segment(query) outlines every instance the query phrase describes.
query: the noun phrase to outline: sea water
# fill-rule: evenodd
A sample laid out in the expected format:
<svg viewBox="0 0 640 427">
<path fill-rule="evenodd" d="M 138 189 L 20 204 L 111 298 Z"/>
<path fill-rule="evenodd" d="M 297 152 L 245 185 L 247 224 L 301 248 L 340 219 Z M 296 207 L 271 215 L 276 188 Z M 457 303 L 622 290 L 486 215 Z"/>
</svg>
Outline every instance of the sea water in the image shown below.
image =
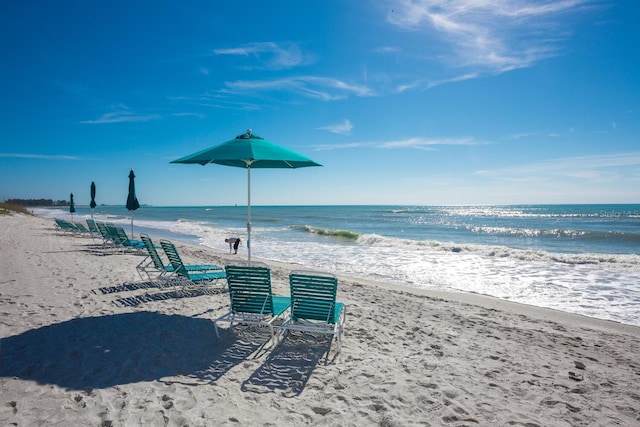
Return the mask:
<svg viewBox="0 0 640 427">
<path fill-rule="evenodd" d="M 389 282 L 408 287 L 478 293 L 518 302 L 640 326 L 640 205 L 529 205 L 525 206 L 259 206 L 251 208 L 251 257 L 298 264 L 307 268 Z M 237 257 L 247 256 L 247 206 L 219 207 L 142 207 L 134 214 L 134 233 L 145 232 L 155 237 L 170 238 L 222 250 L 229 250 L 224 238 L 239 236 L 243 242 Z M 117 223 L 130 231 L 131 218 L 124 206 L 98 206 L 93 213 L 95 220 Z M 35 210 L 41 216 L 71 219 L 69 212 L 61 208 Z M 90 208 L 76 207 L 75 222 L 92 217 Z"/>
</svg>

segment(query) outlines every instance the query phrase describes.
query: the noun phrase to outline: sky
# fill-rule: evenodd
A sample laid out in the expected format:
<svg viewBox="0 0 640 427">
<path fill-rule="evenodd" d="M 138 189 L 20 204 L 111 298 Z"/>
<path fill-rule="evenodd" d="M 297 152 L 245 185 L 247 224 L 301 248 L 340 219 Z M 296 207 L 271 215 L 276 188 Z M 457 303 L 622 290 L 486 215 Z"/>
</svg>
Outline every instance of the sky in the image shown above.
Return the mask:
<svg viewBox="0 0 640 427">
<path fill-rule="evenodd" d="M 430 205 L 578 203 L 640 203 L 640 25 L 640 2 L 633 0 L 471 0 L 142 1 L 27 0 L 4 2 L 0 15 L 0 201 L 10 198 L 68 200 L 71 192 L 77 205 L 88 205 L 92 180 L 97 186 L 97 204 L 126 204 L 129 170 L 135 171 L 139 203 L 160 206 L 246 205 L 248 176 L 245 169 L 213 165 L 170 164 L 173 160 L 227 141 L 251 128 L 254 134 L 300 153 L 324 166 L 295 169 L 252 169 L 251 204 L 255 205 L 323 205 L 368 204 Z"/>
</svg>

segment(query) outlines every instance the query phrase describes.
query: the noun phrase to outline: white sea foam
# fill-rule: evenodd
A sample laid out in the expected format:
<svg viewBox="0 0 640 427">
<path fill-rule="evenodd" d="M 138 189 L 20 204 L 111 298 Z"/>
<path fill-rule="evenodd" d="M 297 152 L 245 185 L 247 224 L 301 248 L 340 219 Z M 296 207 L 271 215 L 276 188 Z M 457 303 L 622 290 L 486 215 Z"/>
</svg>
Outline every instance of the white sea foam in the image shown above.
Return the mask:
<svg viewBox="0 0 640 427">
<path fill-rule="evenodd" d="M 436 240 L 416 240 L 372 234 L 360 234 L 357 239 L 340 239 L 335 232 L 310 232 L 306 226 L 293 227 L 289 224 L 275 225 L 271 222 L 267 227 L 254 226 L 252 234 L 252 254 L 256 257 L 303 265 L 311 268 L 378 280 L 419 288 L 469 292 L 488 295 L 513 301 L 637 325 L 640 325 L 640 254 L 558 253 L 535 249 L 517 249 L 498 245 L 459 243 Z M 215 227 L 207 222 L 200 222 L 186 218 L 171 221 L 140 219 L 135 218 L 135 230 L 144 229 L 174 233 L 177 239 L 189 237 L 203 245 L 222 250 L 229 250 L 223 239 L 232 235 L 246 236 L 244 225 L 236 227 Z M 130 224 L 130 216 L 109 214 L 95 217 L 99 220 L 107 220 L 123 225 Z M 43 216 L 69 218 L 69 213 L 61 209 L 52 210 L 46 209 Z M 76 221 L 85 219 L 88 215 L 75 215 Z M 518 215 L 512 210 L 506 210 L 503 215 Z M 501 215 L 493 208 L 489 214 Z M 247 253 L 245 241 L 241 253 Z M 476 213 L 484 213 L 483 209 L 477 208 Z"/>
</svg>

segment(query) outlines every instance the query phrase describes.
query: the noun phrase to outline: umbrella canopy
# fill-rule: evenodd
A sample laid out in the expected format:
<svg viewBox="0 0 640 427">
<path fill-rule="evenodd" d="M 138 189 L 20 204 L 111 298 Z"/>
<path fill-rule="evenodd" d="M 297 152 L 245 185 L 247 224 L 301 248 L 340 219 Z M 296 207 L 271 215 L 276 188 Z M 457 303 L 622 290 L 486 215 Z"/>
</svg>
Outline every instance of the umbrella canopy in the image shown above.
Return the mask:
<svg viewBox="0 0 640 427">
<path fill-rule="evenodd" d="M 127 210 L 132 211 L 137 210 L 140 206 L 135 193 L 135 184 L 134 180 L 135 176 L 132 168 L 129 175 L 129 184 L 127 201 L 126 206 Z"/>
<path fill-rule="evenodd" d="M 72 221 L 73 223 L 73 213 L 76 211 L 75 208 L 73 197 L 74 197 L 72 192 L 70 195 L 70 199 L 69 212 L 71 213 Z"/>
<path fill-rule="evenodd" d="M 134 180 L 135 176 L 132 168 L 129 175 L 129 182 L 128 195 L 127 200 L 126 207 L 131 213 L 131 228 L 132 240 L 133 238 L 133 217 L 134 211 L 138 209 L 140 206 L 135 193 L 135 184 Z"/>
<path fill-rule="evenodd" d="M 90 189 L 91 202 L 90 203 L 90 208 L 93 209 L 96 207 L 95 197 L 96 195 L 96 187 L 94 182 L 92 181 Z"/>
<path fill-rule="evenodd" d="M 248 235 L 247 239 L 248 257 L 249 263 L 251 259 L 251 245 L 250 241 L 251 231 L 251 169 L 258 168 L 285 168 L 290 169 L 314 166 L 323 166 L 300 154 L 255 135 L 249 129 L 246 133 L 223 143 L 173 161 L 171 163 L 195 164 L 206 165 L 212 163 L 227 166 L 246 168 L 248 172 L 248 216 L 247 229 Z"/>
<path fill-rule="evenodd" d="M 90 188 L 90 193 L 91 199 L 90 203 L 91 213 L 91 217 L 93 220 L 94 210 L 96 206 L 97 205 L 95 201 L 96 191 L 96 187 L 94 182 L 92 181 Z"/>
</svg>

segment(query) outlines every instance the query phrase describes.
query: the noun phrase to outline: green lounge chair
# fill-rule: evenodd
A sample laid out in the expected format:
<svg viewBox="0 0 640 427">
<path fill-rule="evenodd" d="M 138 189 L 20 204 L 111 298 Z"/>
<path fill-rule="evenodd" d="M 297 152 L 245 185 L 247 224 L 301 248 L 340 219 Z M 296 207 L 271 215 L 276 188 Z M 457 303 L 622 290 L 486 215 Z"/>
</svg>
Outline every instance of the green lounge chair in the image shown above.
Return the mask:
<svg viewBox="0 0 640 427">
<path fill-rule="evenodd" d="M 122 227 L 116 226 L 112 224 L 106 224 L 107 230 L 116 246 L 121 248 L 124 250 L 128 249 L 132 249 L 140 252 L 145 246 L 142 241 L 129 239 L 126 233 Z"/>
<path fill-rule="evenodd" d="M 90 232 L 92 237 L 95 237 L 100 236 L 101 238 L 101 234 L 97 226 L 95 220 L 91 219 L 86 219 L 87 226 L 89 231 Z"/>
<path fill-rule="evenodd" d="M 168 258 L 175 273 L 176 277 L 178 277 L 182 280 L 183 288 L 189 284 L 202 284 L 206 288 L 210 284 L 215 284 L 220 280 L 226 278 L 225 270 L 221 267 L 214 265 L 211 266 L 216 268 L 204 271 L 191 272 L 183 262 L 174 244 L 167 240 L 160 240 L 160 244 Z"/>
<path fill-rule="evenodd" d="M 292 271 L 289 277 L 291 296 L 291 305 L 290 316 L 280 327 L 286 334 L 289 330 L 306 331 L 314 333 L 332 334 L 337 342 L 337 350 L 336 354 L 340 352 L 342 334 L 346 318 L 346 308 L 344 304 L 336 301 L 338 282 L 337 277 L 330 273 L 307 271 Z"/>
<path fill-rule="evenodd" d="M 114 242 L 112 237 L 107 228 L 105 223 L 101 222 L 96 222 L 96 227 L 98 228 L 99 232 L 102 237 L 104 246 L 115 246 L 115 242 Z"/>
<path fill-rule="evenodd" d="M 272 292 L 270 270 L 266 265 L 254 262 L 251 266 L 237 265 L 229 265 L 225 267 L 230 299 L 230 311 L 214 320 L 216 336 L 220 337 L 217 322 L 228 322 L 231 329 L 234 323 L 246 323 L 269 327 L 272 340 L 275 336 L 273 323 L 285 313 L 290 306 L 291 298 L 282 296 L 274 296 Z"/>
<path fill-rule="evenodd" d="M 175 271 L 172 265 L 165 265 L 157 250 L 151 238 L 146 233 L 141 233 L 140 237 L 148 254 L 148 256 L 140 262 L 136 268 L 140 276 L 143 280 L 145 279 L 144 274 L 148 280 L 155 281 L 153 280 L 171 281 L 175 272 Z M 211 264 L 201 264 L 199 265 L 186 265 L 185 268 L 191 272 L 218 270 L 222 269 L 219 266 Z M 151 277 L 151 273 L 155 273 L 156 277 Z"/>
<path fill-rule="evenodd" d="M 92 234 L 91 233 L 82 223 L 76 223 L 72 224 L 76 227 L 76 230 L 80 233 L 88 235 Z"/>
<path fill-rule="evenodd" d="M 76 226 L 72 223 L 68 221 L 62 219 L 54 218 L 54 220 L 58 226 L 61 231 L 74 233 L 78 232 L 78 230 Z"/>
</svg>

